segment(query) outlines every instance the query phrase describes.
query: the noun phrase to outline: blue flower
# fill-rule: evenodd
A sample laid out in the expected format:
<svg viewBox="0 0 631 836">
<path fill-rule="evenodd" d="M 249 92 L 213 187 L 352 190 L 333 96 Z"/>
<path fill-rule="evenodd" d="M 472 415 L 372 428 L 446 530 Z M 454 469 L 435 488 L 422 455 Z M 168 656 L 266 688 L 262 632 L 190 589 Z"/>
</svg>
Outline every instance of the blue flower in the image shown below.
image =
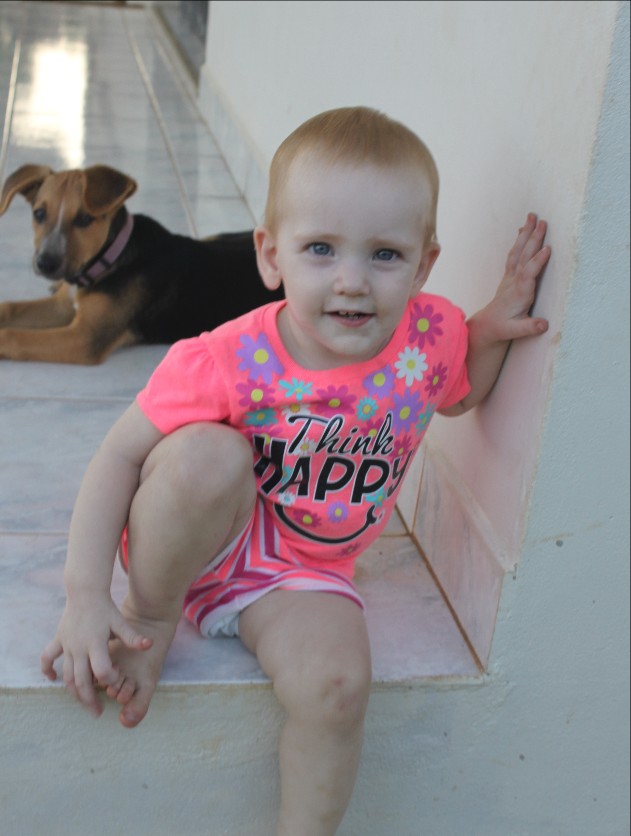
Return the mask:
<svg viewBox="0 0 631 836">
<path fill-rule="evenodd" d="M 378 408 L 378 405 L 374 398 L 368 397 L 364 397 L 359 402 L 357 408 L 357 417 L 361 420 L 368 420 L 375 414 Z"/>
<path fill-rule="evenodd" d="M 263 409 L 245 413 L 245 426 L 262 426 L 275 424 L 277 423 L 275 410 L 271 409 Z"/>
<path fill-rule="evenodd" d="M 310 382 L 299 381 L 297 378 L 293 377 L 291 383 L 280 379 L 279 384 L 285 391 L 287 397 L 295 396 L 298 401 L 302 401 L 303 397 L 312 395 L 311 389 L 313 384 Z"/>
<path fill-rule="evenodd" d="M 416 426 L 417 431 L 424 432 L 427 428 L 435 412 L 436 407 L 435 404 L 428 403 L 424 411 L 418 416 L 418 420 Z"/>
</svg>

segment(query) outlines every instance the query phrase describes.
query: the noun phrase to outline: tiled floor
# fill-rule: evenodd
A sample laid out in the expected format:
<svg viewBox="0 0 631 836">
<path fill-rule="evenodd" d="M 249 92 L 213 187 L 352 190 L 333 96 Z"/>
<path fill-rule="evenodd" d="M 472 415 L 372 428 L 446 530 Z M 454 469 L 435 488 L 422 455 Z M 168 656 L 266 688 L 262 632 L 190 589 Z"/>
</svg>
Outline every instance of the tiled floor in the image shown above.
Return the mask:
<svg viewBox="0 0 631 836">
<path fill-rule="evenodd" d="M 44 163 L 59 169 L 106 162 L 136 177 L 140 191 L 129 201 L 130 210 L 150 214 L 172 230 L 191 235 L 251 227 L 253 221 L 192 98 L 152 15 L 137 7 L 124 9 L 107 4 L 4 2 L 0 4 L 0 112 L 3 116 L 0 180 L 24 163 Z M 70 514 L 83 471 L 103 435 L 134 396 L 165 352 L 165 347 L 140 347 L 119 351 L 98 368 L 0 361 L 0 688 L 27 688 L 48 685 L 39 672 L 39 653 L 52 634 L 63 605 L 62 567 Z M 465 644 L 418 554 L 396 520 L 389 533 L 361 562 L 357 579 L 367 602 L 376 679 L 384 682 L 478 674 Z M 185 624 L 181 624 L 163 674 L 163 683 L 260 681 L 263 677 L 253 659 L 236 640 L 203 641 Z M 0 221 L 0 299 L 35 298 L 47 290 L 30 269 L 30 211 L 26 203 L 17 198 Z M 117 572 L 114 582 L 114 597 L 121 597 L 125 581 Z"/>
</svg>

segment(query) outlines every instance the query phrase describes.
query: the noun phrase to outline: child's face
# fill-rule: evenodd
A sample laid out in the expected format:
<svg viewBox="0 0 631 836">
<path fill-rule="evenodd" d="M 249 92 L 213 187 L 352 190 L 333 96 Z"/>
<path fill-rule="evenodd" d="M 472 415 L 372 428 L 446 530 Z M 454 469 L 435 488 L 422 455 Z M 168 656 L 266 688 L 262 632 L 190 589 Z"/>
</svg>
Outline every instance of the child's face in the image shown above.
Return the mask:
<svg viewBox="0 0 631 836">
<path fill-rule="evenodd" d="M 372 165 L 352 166 L 345 164 L 323 165 L 311 160 L 294 161 L 282 194 L 282 209 L 275 234 L 259 227 L 255 234 L 259 266 L 265 284 L 271 288 L 283 284 L 288 303 L 279 316 L 280 334 L 290 355 L 305 368 L 326 369 L 364 361 L 375 356 L 387 345 L 402 316 L 409 298 L 420 291 L 440 250 L 436 244 L 424 249 L 422 208 L 429 205 L 428 186 L 421 174 L 404 170 L 386 170 Z"/>
</svg>

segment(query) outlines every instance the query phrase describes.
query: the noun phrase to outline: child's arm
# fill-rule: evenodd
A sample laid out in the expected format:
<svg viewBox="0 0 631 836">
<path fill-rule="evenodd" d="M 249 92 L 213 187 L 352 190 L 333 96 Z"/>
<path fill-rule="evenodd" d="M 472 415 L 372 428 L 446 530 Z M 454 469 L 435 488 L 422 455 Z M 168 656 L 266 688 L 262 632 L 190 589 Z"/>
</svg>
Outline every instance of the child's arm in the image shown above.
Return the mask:
<svg viewBox="0 0 631 836">
<path fill-rule="evenodd" d="M 63 678 L 66 685 L 76 698 L 97 716 L 103 709 L 95 692 L 94 681 L 102 685 L 114 684 L 118 676 L 108 652 L 108 641 L 115 635 L 131 648 L 142 650 L 151 646 L 151 640 L 142 636 L 127 623 L 112 600 L 110 591 L 115 557 L 122 530 L 127 522 L 131 503 L 139 484 L 140 472 L 145 459 L 162 436 L 134 403 L 111 429 L 86 471 L 73 512 L 64 576 L 67 596 L 66 605 L 53 640 L 42 653 L 42 672 L 51 680 L 57 679 L 53 664 L 63 653 Z"/>
<path fill-rule="evenodd" d="M 536 215 L 530 213 L 507 257 L 505 274 L 492 301 L 468 320 L 469 334 L 469 346 L 466 362 L 471 391 L 462 401 L 439 412 L 448 416 L 456 416 L 464 413 L 482 401 L 491 390 L 498 376 L 511 340 L 543 334 L 549 328 L 546 319 L 529 317 L 529 311 L 534 302 L 537 278 L 550 257 L 550 246 L 543 246 L 547 226 L 545 220 L 537 221 Z"/>
</svg>

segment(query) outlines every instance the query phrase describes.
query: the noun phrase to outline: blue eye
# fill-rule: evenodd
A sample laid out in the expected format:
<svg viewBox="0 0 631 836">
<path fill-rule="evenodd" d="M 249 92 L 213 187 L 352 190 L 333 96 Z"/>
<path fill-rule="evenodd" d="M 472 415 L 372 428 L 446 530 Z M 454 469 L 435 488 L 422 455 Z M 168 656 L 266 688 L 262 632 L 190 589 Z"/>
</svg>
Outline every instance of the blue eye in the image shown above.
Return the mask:
<svg viewBox="0 0 631 836">
<path fill-rule="evenodd" d="M 385 262 L 390 262 L 395 260 L 400 255 L 396 251 L 389 249 L 380 249 L 375 252 L 374 256 L 375 260 Z"/>
<path fill-rule="evenodd" d="M 315 242 L 310 244 L 308 249 L 316 256 L 324 256 L 332 254 L 332 248 L 329 244 L 322 242 Z"/>
</svg>

